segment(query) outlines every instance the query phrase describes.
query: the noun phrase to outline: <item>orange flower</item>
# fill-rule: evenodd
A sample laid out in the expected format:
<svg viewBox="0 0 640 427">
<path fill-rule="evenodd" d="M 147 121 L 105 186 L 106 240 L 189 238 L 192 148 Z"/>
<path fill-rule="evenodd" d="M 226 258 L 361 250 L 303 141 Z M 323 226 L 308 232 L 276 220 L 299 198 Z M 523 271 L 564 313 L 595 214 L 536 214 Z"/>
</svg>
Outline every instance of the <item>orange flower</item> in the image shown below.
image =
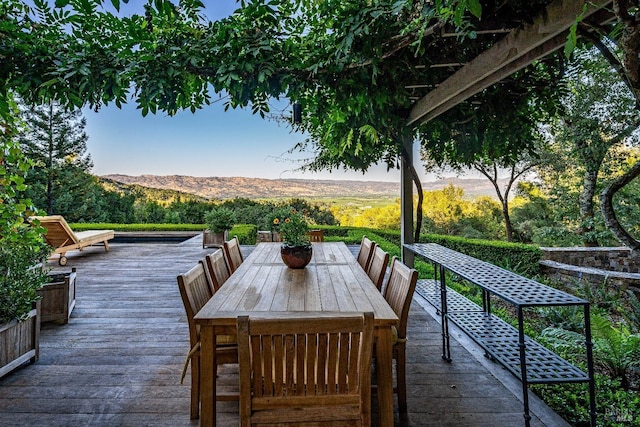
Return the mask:
<svg viewBox="0 0 640 427">
<path fill-rule="evenodd" d="M 277 225 L 279 224 L 279 220 L 278 218 L 274 218 L 273 223 L 273 224 Z"/>
</svg>

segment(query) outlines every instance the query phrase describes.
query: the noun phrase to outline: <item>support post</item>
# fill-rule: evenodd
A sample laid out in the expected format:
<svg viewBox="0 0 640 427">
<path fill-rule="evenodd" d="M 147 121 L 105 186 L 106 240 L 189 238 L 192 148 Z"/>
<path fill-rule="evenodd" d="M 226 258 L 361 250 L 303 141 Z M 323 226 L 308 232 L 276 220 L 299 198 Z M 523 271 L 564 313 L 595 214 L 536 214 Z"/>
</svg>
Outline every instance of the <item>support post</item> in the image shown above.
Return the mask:
<svg viewBox="0 0 640 427">
<path fill-rule="evenodd" d="M 404 146 L 404 152 L 401 156 L 401 231 L 402 261 L 408 266 L 413 268 L 415 256 L 413 252 L 409 251 L 404 248 L 404 244 L 414 243 L 414 220 L 413 211 L 414 207 L 413 200 L 413 182 L 410 168 L 413 163 L 413 140 L 412 136 L 405 136 L 402 142 Z"/>
</svg>

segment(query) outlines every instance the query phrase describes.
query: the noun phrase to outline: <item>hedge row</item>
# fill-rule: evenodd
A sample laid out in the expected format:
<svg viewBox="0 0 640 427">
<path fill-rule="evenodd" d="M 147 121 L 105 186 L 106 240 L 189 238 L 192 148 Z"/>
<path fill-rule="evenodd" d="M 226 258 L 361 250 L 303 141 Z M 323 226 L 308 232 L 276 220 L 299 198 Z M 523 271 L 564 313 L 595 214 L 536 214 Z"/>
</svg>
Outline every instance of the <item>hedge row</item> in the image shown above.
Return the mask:
<svg viewBox="0 0 640 427">
<path fill-rule="evenodd" d="M 207 226 L 203 224 L 145 224 L 147 223 L 129 224 L 101 223 L 71 223 L 70 226 L 74 231 L 99 230 L 111 230 L 124 232 L 145 231 L 195 231 L 202 232 Z"/>
<path fill-rule="evenodd" d="M 529 277 L 539 275 L 539 262 L 542 256 L 542 252 L 537 246 L 515 243 L 474 239 L 469 239 L 461 237 L 429 234 L 420 235 L 420 241 L 426 243 L 436 243 L 451 249 Z M 375 233 L 400 246 L 400 232 L 392 230 L 375 230 Z"/>
<path fill-rule="evenodd" d="M 255 245 L 257 241 L 257 235 L 258 227 L 253 224 L 238 224 L 233 227 L 229 232 L 229 236 L 237 236 L 241 245 Z"/>
</svg>

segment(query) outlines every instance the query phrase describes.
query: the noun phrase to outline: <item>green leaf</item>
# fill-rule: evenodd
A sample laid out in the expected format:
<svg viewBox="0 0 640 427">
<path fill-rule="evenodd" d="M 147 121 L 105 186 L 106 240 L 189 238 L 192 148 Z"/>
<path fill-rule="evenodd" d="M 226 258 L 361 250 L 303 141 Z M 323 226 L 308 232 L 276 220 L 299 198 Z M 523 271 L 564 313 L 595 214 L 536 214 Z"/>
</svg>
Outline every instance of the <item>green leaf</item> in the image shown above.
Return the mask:
<svg viewBox="0 0 640 427">
<path fill-rule="evenodd" d="M 567 41 L 564 47 L 564 54 L 568 59 L 575 48 L 577 44 L 577 30 L 578 22 L 575 22 L 570 28 L 567 37 Z"/>
<path fill-rule="evenodd" d="M 482 5 L 481 5 L 479 0 L 468 0 L 468 4 L 467 6 L 470 12 L 471 13 L 478 18 L 480 18 L 482 14 Z"/>
<path fill-rule="evenodd" d="M 111 0 L 111 2 L 114 7 L 117 11 L 120 11 L 120 1 L 118 0 Z"/>
<path fill-rule="evenodd" d="M 565 44 L 564 53 L 567 58 L 571 55 L 577 44 L 577 30 L 578 24 L 582 21 L 587 10 L 587 3 L 583 7 L 582 12 L 576 18 L 576 20 L 570 28 L 569 33 L 567 37 L 567 43 Z"/>
</svg>

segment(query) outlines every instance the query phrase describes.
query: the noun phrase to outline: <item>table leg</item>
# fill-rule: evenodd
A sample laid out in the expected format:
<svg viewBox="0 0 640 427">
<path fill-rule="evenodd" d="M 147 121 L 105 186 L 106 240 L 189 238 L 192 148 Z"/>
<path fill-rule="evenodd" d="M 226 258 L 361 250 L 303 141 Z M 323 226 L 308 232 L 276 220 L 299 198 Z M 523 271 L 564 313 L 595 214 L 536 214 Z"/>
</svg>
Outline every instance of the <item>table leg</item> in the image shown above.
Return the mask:
<svg viewBox="0 0 640 427">
<path fill-rule="evenodd" d="M 216 352 L 216 342 L 215 338 L 214 327 L 209 325 L 201 325 L 200 376 L 200 395 L 201 407 L 200 426 L 216 426 L 216 374 L 215 370 L 216 362 L 215 358 Z"/>
<path fill-rule="evenodd" d="M 392 335 L 390 327 L 377 328 L 376 345 L 376 369 L 377 377 L 378 399 L 380 427 L 392 427 L 394 424 L 393 399 L 393 384 L 392 361 Z"/>
</svg>

